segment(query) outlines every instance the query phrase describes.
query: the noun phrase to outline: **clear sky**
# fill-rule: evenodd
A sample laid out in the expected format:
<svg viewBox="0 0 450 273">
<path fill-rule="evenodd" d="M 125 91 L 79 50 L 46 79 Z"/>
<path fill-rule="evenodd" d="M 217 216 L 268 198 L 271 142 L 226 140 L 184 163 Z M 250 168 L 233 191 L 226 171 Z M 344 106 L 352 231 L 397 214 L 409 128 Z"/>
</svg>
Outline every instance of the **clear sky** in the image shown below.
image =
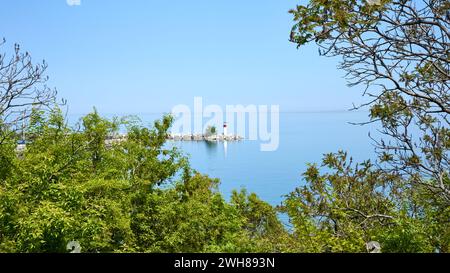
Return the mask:
<svg viewBox="0 0 450 273">
<path fill-rule="evenodd" d="M 87 113 L 94 105 L 101 113 L 145 113 L 168 112 L 176 104 L 193 104 L 193 96 L 203 96 L 205 104 L 279 104 L 281 111 L 322 111 L 348 109 L 355 102 L 361 102 L 361 92 L 356 88 L 350 89 L 346 87 L 342 71 L 336 70 L 337 60 L 318 56 L 317 47 L 310 46 L 297 50 L 296 46 L 288 41 L 292 20 L 288 10 L 303 1 L 297 0 L 142 0 L 81 0 L 81 6 L 69 6 L 65 0 L 0 0 L 0 35 L 6 38 L 9 44 L 1 50 L 11 49 L 13 43 L 17 42 L 32 54 L 35 61 L 45 59 L 49 65 L 50 85 L 59 89 L 59 96 L 67 99 L 72 114 Z"/>
</svg>

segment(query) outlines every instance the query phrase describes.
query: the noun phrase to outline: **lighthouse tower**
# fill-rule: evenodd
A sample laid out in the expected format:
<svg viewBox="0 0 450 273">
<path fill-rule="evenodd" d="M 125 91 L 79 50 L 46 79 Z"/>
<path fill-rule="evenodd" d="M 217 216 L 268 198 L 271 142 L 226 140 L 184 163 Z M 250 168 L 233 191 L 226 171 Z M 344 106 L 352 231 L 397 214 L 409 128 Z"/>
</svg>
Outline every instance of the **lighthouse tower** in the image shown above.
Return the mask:
<svg viewBox="0 0 450 273">
<path fill-rule="evenodd" d="M 226 136 L 228 135 L 228 124 L 225 122 L 223 125 L 223 135 Z"/>
</svg>

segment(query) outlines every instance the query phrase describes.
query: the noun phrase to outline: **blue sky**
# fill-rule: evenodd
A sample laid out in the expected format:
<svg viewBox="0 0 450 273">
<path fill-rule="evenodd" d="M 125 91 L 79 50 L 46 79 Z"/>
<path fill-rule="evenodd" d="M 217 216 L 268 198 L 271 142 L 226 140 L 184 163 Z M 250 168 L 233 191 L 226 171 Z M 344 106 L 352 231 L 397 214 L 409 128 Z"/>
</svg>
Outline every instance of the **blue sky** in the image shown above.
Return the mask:
<svg viewBox="0 0 450 273">
<path fill-rule="evenodd" d="M 302 1 L 284 0 L 173 0 L 169 1 L 135 0 L 124 1 L 114 0 L 81 0 L 81 6 L 68 6 L 65 0 L 2 0 L 0 11 L 0 35 L 6 38 L 9 44 L 1 50 L 11 49 L 13 43 L 18 42 L 22 48 L 31 52 L 34 60 L 45 59 L 49 65 L 50 85 L 57 87 L 60 96 L 68 100 L 70 114 L 87 113 L 94 105 L 101 113 L 145 113 L 168 112 L 176 104 L 192 104 L 194 96 L 203 96 L 205 104 L 279 104 L 281 111 L 325 111 L 351 108 L 352 102 L 361 102 L 361 92 L 356 88 L 350 89 L 346 87 L 342 71 L 336 70 L 337 60 L 318 56 L 316 47 L 310 46 L 297 50 L 295 45 L 288 42 L 292 19 L 288 11 Z"/>
</svg>

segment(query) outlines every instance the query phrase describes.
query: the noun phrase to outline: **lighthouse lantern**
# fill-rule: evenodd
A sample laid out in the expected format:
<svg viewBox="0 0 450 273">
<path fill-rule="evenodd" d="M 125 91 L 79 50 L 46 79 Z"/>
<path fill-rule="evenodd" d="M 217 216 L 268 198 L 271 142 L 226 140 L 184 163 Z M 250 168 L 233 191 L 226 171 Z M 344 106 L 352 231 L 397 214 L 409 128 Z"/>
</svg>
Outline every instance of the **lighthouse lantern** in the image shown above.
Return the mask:
<svg viewBox="0 0 450 273">
<path fill-rule="evenodd" d="M 226 122 L 225 122 L 223 126 L 223 135 L 226 136 L 228 135 L 228 126 Z"/>
</svg>

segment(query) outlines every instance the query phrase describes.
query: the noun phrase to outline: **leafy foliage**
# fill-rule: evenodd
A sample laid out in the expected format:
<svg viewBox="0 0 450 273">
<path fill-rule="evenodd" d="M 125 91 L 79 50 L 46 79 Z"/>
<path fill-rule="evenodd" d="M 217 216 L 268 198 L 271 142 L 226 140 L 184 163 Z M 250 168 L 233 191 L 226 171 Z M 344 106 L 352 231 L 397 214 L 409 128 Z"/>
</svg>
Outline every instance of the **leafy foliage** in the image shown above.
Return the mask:
<svg viewBox="0 0 450 273">
<path fill-rule="evenodd" d="M 167 132 L 173 120 L 169 115 L 156 122 L 150 130 L 129 119 L 115 119 L 111 121 L 101 118 L 96 111 L 82 118 L 76 130 L 67 126 L 60 110 L 56 108 L 48 114 L 41 111 L 33 111 L 27 133 L 30 138 L 25 151 L 16 155 L 14 140 L 1 145 L 0 222 L 0 252 L 65 252 L 67 243 L 74 240 L 80 242 L 83 252 L 146 252 L 261 251 L 255 246 L 262 245 L 274 228 L 280 230 L 281 226 L 272 207 L 252 195 L 247 201 L 245 193 L 240 195 L 240 205 L 226 202 L 217 190 L 218 181 L 193 172 L 184 156 L 175 148 L 170 148 L 165 144 Z M 255 230 L 252 223 L 270 218 L 271 224 L 262 226 Z M 127 127 L 128 136 L 120 138 L 119 129 Z M 241 206 L 252 210 L 256 215 L 249 215 Z M 269 246 L 263 251 L 273 251 Z"/>
<path fill-rule="evenodd" d="M 366 242 L 379 241 L 384 252 L 432 252 L 436 250 L 447 252 L 450 242 L 447 234 L 450 229 L 448 208 L 444 211 L 424 197 L 418 190 L 405 187 L 394 188 L 392 185 L 408 184 L 399 177 L 388 174 L 381 170 L 376 168 L 369 162 L 354 164 L 343 151 L 336 154 L 329 154 L 325 156 L 322 167 L 328 169 L 329 173 L 321 174 L 317 165 L 311 165 L 304 175 L 306 185 L 297 189 L 288 196 L 280 209 L 290 216 L 295 237 L 302 242 L 300 252 L 366 252 Z M 440 211 L 438 217 L 436 211 Z"/>
<path fill-rule="evenodd" d="M 370 108 L 370 119 L 367 124 L 379 122 L 382 126 L 380 139 L 372 137 L 379 160 L 373 165 L 368 162 L 350 168 L 351 163 L 346 163 L 346 154 L 327 155 L 323 163 L 334 173 L 321 175 L 317 167 L 311 166 L 305 176 L 308 186 L 293 193 L 287 198 L 285 208 L 302 236 L 311 239 L 306 231 L 316 235 L 318 229 L 323 239 L 312 236 L 319 245 L 316 249 L 323 250 L 324 245 L 334 251 L 342 249 L 358 250 L 340 246 L 333 247 L 333 240 L 338 238 L 339 244 L 359 245 L 359 250 L 364 246 L 360 243 L 378 237 L 385 252 L 447 252 L 449 247 L 448 235 L 449 225 L 450 186 L 449 171 L 450 167 L 448 138 L 450 140 L 449 119 L 450 110 L 449 83 L 450 79 L 449 46 L 450 8 L 448 0 L 311 0 L 291 11 L 294 21 L 290 39 L 300 47 L 313 41 L 318 46 L 320 55 L 341 57 L 339 68 L 345 71 L 349 86 L 363 86 L 363 95 L 370 98 L 368 102 L 355 108 Z"/>
<path fill-rule="evenodd" d="M 44 108 L 52 105 L 56 93 L 45 86 L 45 63 L 34 68 L 29 55 L 16 46 L 14 56 L 9 62 L 0 54 L 0 70 L 6 80 L 0 82 L 4 94 L 0 92 L 0 252 L 67 252 L 67 243 L 79 241 L 83 252 L 367 252 L 368 241 L 379 241 L 383 252 L 450 252 L 449 99 L 449 66 L 448 55 L 449 2 L 441 0 L 402 1 L 386 0 L 310 0 L 307 5 L 300 5 L 292 11 L 295 23 L 290 40 L 300 46 L 313 41 L 319 46 L 321 55 L 342 57 L 340 68 L 346 71 L 350 86 L 363 85 L 371 100 L 366 104 L 370 109 L 370 122 L 381 122 L 385 139 L 374 140 L 379 157 L 376 163 L 368 161 L 357 164 L 344 152 L 325 155 L 321 166 L 311 164 L 303 175 L 302 185 L 289 194 L 281 205 L 275 208 L 244 190 L 233 192 L 229 202 L 218 191 L 219 181 L 196 172 L 182 153 L 165 142 L 172 122 L 172 116 L 165 116 L 150 128 L 143 127 L 133 118 L 107 120 L 94 111 L 82 118 L 75 127 L 68 126 L 59 107 Z M 25 150 L 17 149 L 18 136 L 16 126 L 18 121 L 29 121 L 24 132 L 27 137 Z M 288 217 L 289 223 L 281 223 L 279 212 Z M 216 134 L 216 128 L 210 127 L 205 134 Z M 24 104 L 7 104 L 25 98 Z M 23 116 L 17 115 L 19 109 L 25 111 Z"/>
</svg>

